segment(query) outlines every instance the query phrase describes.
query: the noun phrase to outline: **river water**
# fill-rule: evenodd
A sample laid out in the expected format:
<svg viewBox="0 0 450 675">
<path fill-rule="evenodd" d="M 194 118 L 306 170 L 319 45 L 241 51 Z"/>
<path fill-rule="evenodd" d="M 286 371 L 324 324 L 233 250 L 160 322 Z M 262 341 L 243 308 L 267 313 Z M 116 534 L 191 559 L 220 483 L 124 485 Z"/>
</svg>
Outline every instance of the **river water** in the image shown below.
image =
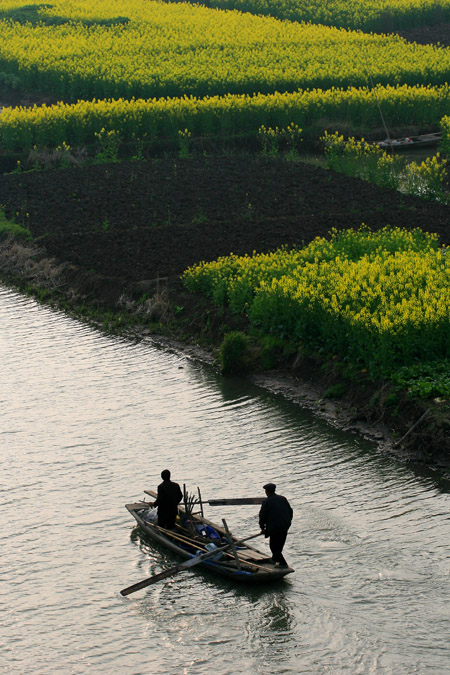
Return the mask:
<svg viewBox="0 0 450 675">
<path fill-rule="evenodd" d="M 332 428 L 299 407 L 243 381 L 225 379 L 181 353 L 160 349 L 150 342 L 137 344 L 105 335 L 0 286 L 0 446 L 1 458 L 0 673 L 75 673 L 151 675 L 264 673 L 437 674 L 450 672 L 450 498 L 445 488 L 433 475 L 423 476 L 379 453 L 370 443 Z M 198 571 L 185 572 L 123 599 L 119 590 L 179 561 L 142 540 L 123 504 L 142 498 L 144 488 L 155 488 L 165 467 L 172 469 L 173 478 L 193 491 L 200 485 L 204 498 L 262 494 L 262 484 L 272 479 L 294 507 L 294 520 L 284 553 L 296 572 L 274 587 L 256 589 L 240 587 Z M 224 517 L 236 535 L 257 533 L 257 507 L 207 508 L 207 516 L 216 521 Z M 269 553 L 264 539 L 257 546 Z"/>
</svg>

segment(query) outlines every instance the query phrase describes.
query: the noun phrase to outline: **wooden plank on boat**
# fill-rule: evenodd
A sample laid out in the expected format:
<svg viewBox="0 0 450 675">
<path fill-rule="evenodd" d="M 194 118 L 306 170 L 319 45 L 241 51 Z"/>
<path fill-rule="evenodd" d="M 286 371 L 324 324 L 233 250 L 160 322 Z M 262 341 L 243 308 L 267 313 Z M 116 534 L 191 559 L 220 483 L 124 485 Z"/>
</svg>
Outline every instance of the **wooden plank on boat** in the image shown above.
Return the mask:
<svg viewBox="0 0 450 675">
<path fill-rule="evenodd" d="M 135 592 L 155 583 L 168 577 L 177 574 L 181 571 L 189 569 L 210 559 L 215 557 L 219 553 L 224 552 L 228 549 L 233 547 L 233 541 L 231 538 L 231 543 L 229 542 L 225 545 L 195 556 L 186 561 L 161 572 L 146 579 L 140 582 L 138 582 L 120 591 L 121 595 L 125 596 Z M 257 533 L 246 538 L 248 540 L 258 537 L 262 533 Z"/>
</svg>

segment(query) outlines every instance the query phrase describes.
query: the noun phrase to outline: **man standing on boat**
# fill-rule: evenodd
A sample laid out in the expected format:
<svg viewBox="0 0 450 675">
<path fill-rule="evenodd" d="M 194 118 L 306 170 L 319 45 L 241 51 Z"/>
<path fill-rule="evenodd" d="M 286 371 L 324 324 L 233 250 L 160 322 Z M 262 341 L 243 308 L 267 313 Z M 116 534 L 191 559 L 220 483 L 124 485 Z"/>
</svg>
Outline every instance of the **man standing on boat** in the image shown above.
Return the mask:
<svg viewBox="0 0 450 675">
<path fill-rule="evenodd" d="M 160 475 L 163 481 L 157 488 L 157 498 L 153 504 L 153 507 L 157 507 L 158 522 L 158 526 L 168 529 L 174 529 L 178 510 L 178 505 L 181 501 L 183 496 L 179 484 L 170 480 L 171 474 L 169 470 L 165 468 Z"/>
<path fill-rule="evenodd" d="M 262 532 L 266 538 L 269 537 L 269 544 L 272 554 L 272 560 L 276 566 L 284 567 L 288 566 L 286 561 L 282 554 L 288 531 L 292 521 L 293 511 L 288 501 L 284 496 L 276 494 L 276 485 L 272 483 L 268 483 L 263 486 L 266 493 L 267 497 L 262 504 L 259 515 L 259 524 Z"/>
</svg>

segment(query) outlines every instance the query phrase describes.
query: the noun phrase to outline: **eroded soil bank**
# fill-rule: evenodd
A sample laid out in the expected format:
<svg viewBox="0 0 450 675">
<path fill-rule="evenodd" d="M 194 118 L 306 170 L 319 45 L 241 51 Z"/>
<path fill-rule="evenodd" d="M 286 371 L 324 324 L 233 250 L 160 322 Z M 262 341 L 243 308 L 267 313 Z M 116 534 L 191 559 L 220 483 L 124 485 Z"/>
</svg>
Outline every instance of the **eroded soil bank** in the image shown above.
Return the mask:
<svg viewBox="0 0 450 675">
<path fill-rule="evenodd" d="M 127 318 L 129 334 L 141 336 L 160 330 L 172 339 L 201 344 L 203 350 L 217 347 L 227 330 L 246 328 L 245 321 L 184 292 L 179 275 L 191 264 L 231 253 L 241 254 L 271 250 L 283 245 L 303 245 L 334 228 L 359 227 L 363 222 L 375 230 L 387 225 L 421 229 L 438 233 L 442 244 L 450 245 L 450 225 L 447 207 L 388 190 L 299 162 L 289 162 L 276 158 L 226 156 L 114 163 L 67 169 L 4 175 L 0 182 L 0 203 L 7 216 L 32 231 L 34 246 L 3 245 L 0 255 L 0 268 L 11 281 L 48 289 L 52 300 L 77 311 L 82 306 L 99 309 L 104 313 L 141 312 L 133 328 Z M 434 466 L 448 466 L 450 457 L 450 412 L 448 402 L 431 401 L 416 403 L 400 398 L 393 404 L 390 390 L 383 382 L 369 382 L 364 374 L 358 382 L 347 382 L 340 400 L 329 400 L 323 397 L 342 378 L 337 369 L 323 367 L 321 361 L 296 355 L 277 358 L 275 370 L 253 376 L 262 384 L 313 407 L 336 424 L 376 437 L 382 447 L 392 450 L 395 439 L 400 440 L 430 407 L 431 411 L 401 442 L 397 450 L 405 459 L 418 460 Z"/>
</svg>

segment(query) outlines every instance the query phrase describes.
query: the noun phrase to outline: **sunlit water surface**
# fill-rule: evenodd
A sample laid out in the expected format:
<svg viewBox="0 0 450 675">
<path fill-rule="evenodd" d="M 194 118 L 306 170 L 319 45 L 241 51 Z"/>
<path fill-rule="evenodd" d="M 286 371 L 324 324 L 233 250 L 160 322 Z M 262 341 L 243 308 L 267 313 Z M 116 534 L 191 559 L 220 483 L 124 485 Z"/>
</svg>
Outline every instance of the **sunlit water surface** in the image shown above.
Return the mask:
<svg viewBox="0 0 450 675">
<path fill-rule="evenodd" d="M 348 673 L 437 674 L 450 672 L 449 496 L 432 477 L 415 476 L 411 470 L 380 454 L 368 443 L 327 426 L 299 408 L 242 381 L 230 381 L 181 354 L 161 350 L 151 344 L 135 344 L 101 334 L 9 290 L 0 288 L 0 428 L 1 462 L 0 671 L 6 673 L 116 673 L 125 674 Z M 200 485 L 204 497 L 261 495 L 261 484 L 272 479 L 292 503 L 295 518 L 284 553 L 297 573 L 267 590 L 241 587 L 197 571 L 186 572 L 122 599 L 120 589 L 178 562 L 176 558 L 141 540 L 123 504 L 143 497 L 143 489 L 156 487 L 161 469 L 171 467 L 174 479 L 194 490 Z M 235 534 L 257 533 L 257 507 L 229 507 L 215 511 L 210 506 L 206 514 L 214 520 L 225 517 Z"/>
</svg>

